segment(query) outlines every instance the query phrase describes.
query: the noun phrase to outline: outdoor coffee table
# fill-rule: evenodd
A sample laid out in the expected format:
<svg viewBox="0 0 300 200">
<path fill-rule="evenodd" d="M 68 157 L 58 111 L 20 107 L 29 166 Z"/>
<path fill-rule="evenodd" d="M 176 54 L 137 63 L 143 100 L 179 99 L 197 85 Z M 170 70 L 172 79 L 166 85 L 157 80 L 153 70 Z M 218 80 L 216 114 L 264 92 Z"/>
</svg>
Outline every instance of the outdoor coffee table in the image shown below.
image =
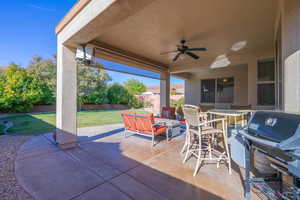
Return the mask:
<svg viewBox="0 0 300 200">
<path fill-rule="evenodd" d="M 155 122 L 156 124 L 160 124 L 165 126 L 167 127 L 167 131 L 166 136 L 168 141 L 169 132 L 170 134 L 171 132 L 171 137 L 173 137 L 173 132 L 174 128 L 178 127 L 182 124 L 177 120 L 170 119 L 164 118 L 155 118 Z"/>
</svg>

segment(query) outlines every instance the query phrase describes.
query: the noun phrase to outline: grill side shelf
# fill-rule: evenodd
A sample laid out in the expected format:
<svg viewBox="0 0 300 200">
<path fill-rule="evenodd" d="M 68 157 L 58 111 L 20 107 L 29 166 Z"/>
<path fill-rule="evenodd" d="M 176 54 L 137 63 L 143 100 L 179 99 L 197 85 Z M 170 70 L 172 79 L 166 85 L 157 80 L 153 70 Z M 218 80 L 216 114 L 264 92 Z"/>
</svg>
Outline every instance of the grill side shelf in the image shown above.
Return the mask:
<svg viewBox="0 0 300 200">
<path fill-rule="evenodd" d="M 261 139 L 257 137 L 247 134 L 249 133 L 245 130 L 239 130 L 239 133 L 246 138 L 251 141 L 256 142 L 260 144 L 265 145 L 276 148 L 278 148 L 279 144 L 280 143 L 272 142 L 267 140 Z"/>
</svg>

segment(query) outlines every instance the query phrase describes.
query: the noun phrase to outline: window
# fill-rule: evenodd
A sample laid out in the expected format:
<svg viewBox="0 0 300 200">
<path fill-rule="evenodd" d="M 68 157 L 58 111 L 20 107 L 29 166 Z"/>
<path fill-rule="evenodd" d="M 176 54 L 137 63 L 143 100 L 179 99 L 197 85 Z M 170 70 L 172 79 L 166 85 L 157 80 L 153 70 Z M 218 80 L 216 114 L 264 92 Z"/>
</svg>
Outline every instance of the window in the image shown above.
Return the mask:
<svg viewBox="0 0 300 200">
<path fill-rule="evenodd" d="M 208 79 L 206 80 L 201 80 L 201 102 L 204 103 L 214 103 L 215 101 L 215 79 Z"/>
<path fill-rule="evenodd" d="M 275 91 L 274 84 L 272 83 L 268 84 L 258 84 L 258 105 L 274 105 L 275 101 L 274 102 Z"/>
<path fill-rule="evenodd" d="M 224 77 L 226 78 L 209 79 L 205 80 L 201 80 L 201 103 L 233 103 L 234 97 L 234 78 L 232 77 Z"/>
<path fill-rule="evenodd" d="M 257 104 L 260 105 L 274 105 L 275 103 L 275 71 L 274 73 L 275 67 L 273 58 L 272 60 L 268 59 L 270 60 L 266 60 L 258 61 L 258 71 L 257 96 Z"/>
<path fill-rule="evenodd" d="M 275 76 L 274 70 L 275 70 L 274 66 L 274 62 L 273 60 L 271 61 L 258 61 L 258 80 L 259 82 L 270 81 L 274 81 L 274 74 Z"/>
</svg>

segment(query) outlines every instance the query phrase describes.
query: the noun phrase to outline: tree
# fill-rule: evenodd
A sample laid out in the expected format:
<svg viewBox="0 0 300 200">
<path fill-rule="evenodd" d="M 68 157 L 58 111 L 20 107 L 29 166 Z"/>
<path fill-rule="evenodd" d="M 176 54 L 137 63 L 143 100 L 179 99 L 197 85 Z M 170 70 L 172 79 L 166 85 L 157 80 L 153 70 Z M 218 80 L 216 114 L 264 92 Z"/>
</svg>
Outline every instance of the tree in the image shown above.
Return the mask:
<svg viewBox="0 0 300 200">
<path fill-rule="evenodd" d="M 34 56 L 36 57 L 33 57 L 29 64 L 27 68 L 28 72 L 32 73 L 38 80 L 40 82 L 40 86 L 44 88 L 41 101 L 39 104 L 52 104 L 55 102 L 56 90 L 56 77 L 57 69 L 56 71 L 57 66 L 56 61 L 56 55 L 55 57 L 54 55 L 52 59 L 43 59 L 43 58 L 39 56 Z"/>
<path fill-rule="evenodd" d="M 136 79 L 129 79 L 125 81 L 124 86 L 129 93 L 133 95 L 141 94 L 142 93 L 146 91 L 146 88 L 144 84 L 140 81 Z"/>
<path fill-rule="evenodd" d="M 81 104 L 99 104 L 108 103 L 107 94 L 107 85 L 111 78 L 104 70 L 100 68 L 100 64 L 98 63 L 97 62 L 96 67 L 90 67 L 82 65 L 78 65 L 78 94 L 80 101 Z"/>
<path fill-rule="evenodd" d="M 107 96 L 108 99 L 110 104 L 118 104 L 129 105 L 130 100 L 132 97 L 132 96 L 121 84 L 117 83 L 114 83 L 110 85 L 108 89 Z"/>
<path fill-rule="evenodd" d="M 41 101 L 45 97 L 43 96 L 47 89 L 47 85 L 40 82 L 36 76 L 32 73 L 26 70 L 21 68 L 15 64 L 11 64 L 8 69 L 4 71 L 0 77 L 0 109 L 3 110 L 13 112 L 25 112 L 29 110 L 32 106 L 32 105 L 36 104 Z"/>
<path fill-rule="evenodd" d="M 35 74 L 39 80 L 45 82 L 55 93 L 56 87 L 56 77 L 57 69 L 56 56 L 54 55 L 52 59 L 43 59 L 42 57 L 38 56 L 33 57 L 30 62 L 27 68 L 27 70 Z"/>
<path fill-rule="evenodd" d="M 27 68 L 21 68 L 17 65 L 13 64 L 6 70 L 0 72 L 0 110 L 16 112 L 24 112 L 29 111 L 34 104 L 52 104 L 55 102 L 56 90 L 56 68 L 57 64 L 55 55 L 52 59 L 44 59 L 39 56 L 34 56 L 30 62 Z M 81 65 L 78 65 L 78 93 L 80 102 L 86 104 L 97 104 L 110 103 L 107 97 L 108 87 L 108 83 L 112 78 L 102 69 L 100 64 L 98 62 L 95 67 L 89 67 Z M 128 97 L 125 103 L 129 102 Z"/>
</svg>

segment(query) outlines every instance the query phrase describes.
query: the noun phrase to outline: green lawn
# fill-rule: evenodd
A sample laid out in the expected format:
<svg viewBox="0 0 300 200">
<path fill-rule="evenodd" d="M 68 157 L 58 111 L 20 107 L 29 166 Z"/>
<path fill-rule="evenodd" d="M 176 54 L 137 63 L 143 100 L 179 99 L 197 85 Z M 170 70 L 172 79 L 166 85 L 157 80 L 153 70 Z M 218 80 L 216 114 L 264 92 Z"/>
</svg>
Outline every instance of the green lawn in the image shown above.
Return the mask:
<svg viewBox="0 0 300 200">
<path fill-rule="evenodd" d="M 55 129 L 55 113 L 48 113 L 44 114 L 31 114 L 19 115 L 0 119 L 5 120 L 12 121 L 15 125 L 7 131 L 10 133 L 17 134 L 31 134 L 35 135 L 52 131 Z M 77 114 L 78 127 L 82 127 L 95 126 L 110 124 L 122 123 L 121 114 L 122 110 L 100 110 L 96 111 L 82 111 Z M 143 110 L 140 109 L 136 110 L 131 111 L 138 112 L 146 112 Z M 0 131 L 1 133 L 1 126 Z"/>
</svg>

